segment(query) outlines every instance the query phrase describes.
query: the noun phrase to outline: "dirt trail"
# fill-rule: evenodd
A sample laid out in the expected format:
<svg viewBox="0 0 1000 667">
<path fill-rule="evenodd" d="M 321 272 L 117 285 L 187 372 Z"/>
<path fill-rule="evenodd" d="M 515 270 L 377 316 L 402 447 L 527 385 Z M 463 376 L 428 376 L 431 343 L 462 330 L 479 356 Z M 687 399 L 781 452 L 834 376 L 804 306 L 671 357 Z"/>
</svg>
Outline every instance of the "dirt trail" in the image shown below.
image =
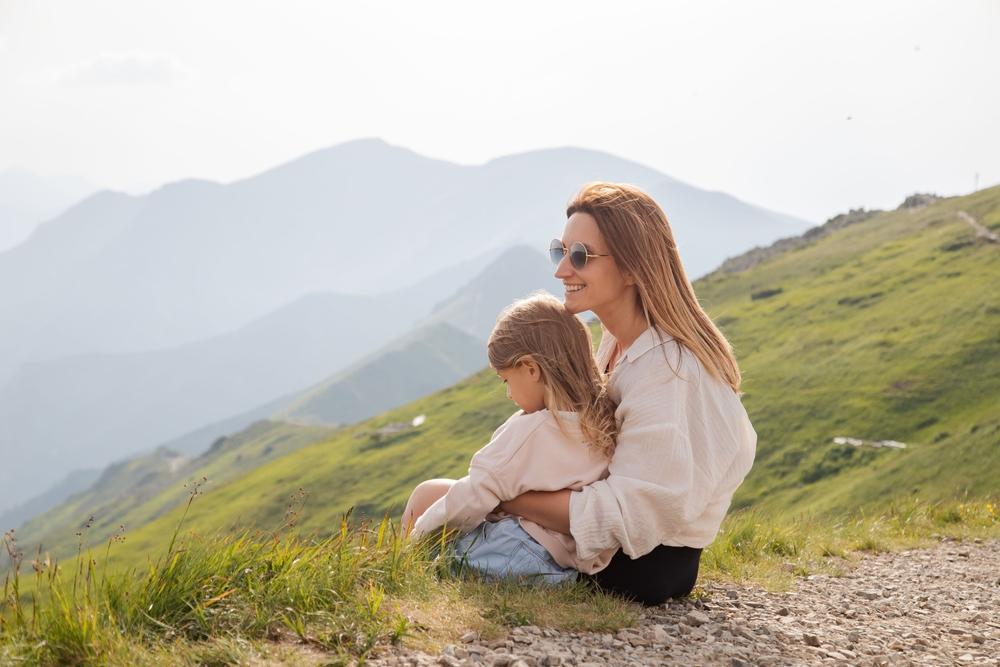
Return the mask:
<svg viewBox="0 0 1000 667">
<path fill-rule="evenodd" d="M 733 585 L 706 584 L 704 599 L 679 601 L 646 610 L 637 626 L 611 634 L 558 632 L 527 626 L 513 629 L 508 638 L 481 644 L 471 635 L 464 644 L 446 647 L 439 656 L 405 651 L 368 660 L 369 665 L 495 665 L 499 667 L 538 667 L 550 665 L 725 665 L 731 667 L 760 665 L 1000 665 L 1000 540 L 985 542 L 943 542 L 933 548 L 868 556 L 855 563 L 844 577 L 813 575 L 798 581 L 794 590 L 782 594 Z"/>
<path fill-rule="evenodd" d="M 971 215 L 964 211 L 960 211 L 956 214 L 973 229 L 977 238 L 980 238 L 993 243 L 1000 243 L 1000 236 L 999 236 L 980 223 Z"/>
</svg>

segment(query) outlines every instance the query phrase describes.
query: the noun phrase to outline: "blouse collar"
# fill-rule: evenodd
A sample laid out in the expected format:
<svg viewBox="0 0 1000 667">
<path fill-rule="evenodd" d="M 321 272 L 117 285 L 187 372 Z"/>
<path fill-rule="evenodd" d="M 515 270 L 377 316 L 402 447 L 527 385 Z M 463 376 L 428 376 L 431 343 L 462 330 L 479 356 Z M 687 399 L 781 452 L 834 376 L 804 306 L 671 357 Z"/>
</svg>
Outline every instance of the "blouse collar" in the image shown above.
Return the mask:
<svg viewBox="0 0 1000 667">
<path fill-rule="evenodd" d="M 650 350 L 673 340 L 672 336 L 651 325 L 626 349 L 619 364 L 634 361 Z M 617 341 L 611 333 L 602 324 L 602 337 L 597 356 L 599 367 L 603 371 L 610 359 Z"/>
</svg>

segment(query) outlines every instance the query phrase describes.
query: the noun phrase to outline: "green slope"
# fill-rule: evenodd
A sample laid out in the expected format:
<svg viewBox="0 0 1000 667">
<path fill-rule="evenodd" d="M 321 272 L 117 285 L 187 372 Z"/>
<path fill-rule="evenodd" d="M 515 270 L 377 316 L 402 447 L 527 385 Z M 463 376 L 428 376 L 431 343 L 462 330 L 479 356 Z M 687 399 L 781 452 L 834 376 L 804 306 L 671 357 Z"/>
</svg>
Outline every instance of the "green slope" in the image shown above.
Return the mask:
<svg viewBox="0 0 1000 667">
<path fill-rule="evenodd" d="M 449 386 L 482 367 L 487 362 L 483 342 L 443 321 L 421 327 L 388 345 L 344 371 L 308 391 L 275 417 L 300 422 L 330 424 L 354 423 Z"/>
<path fill-rule="evenodd" d="M 311 426 L 303 426 L 261 420 L 234 436 L 217 439 L 210 449 L 199 457 L 191 459 L 165 448 L 159 448 L 150 453 L 109 467 L 89 489 L 74 496 L 58 507 L 26 523 L 17 530 L 18 542 L 31 553 L 40 546 L 60 558 L 75 552 L 77 545 L 77 533 L 90 517 L 94 517 L 88 532 L 88 541 L 92 544 L 104 543 L 124 525 L 129 533 L 133 528 L 149 524 L 184 501 L 193 482 L 205 477 L 210 480 L 205 486 L 206 492 L 309 443 L 328 437 L 334 429 Z"/>
<path fill-rule="evenodd" d="M 760 437 L 755 468 L 738 494 L 736 501 L 770 510 L 844 511 L 899 495 L 915 494 L 932 500 L 968 492 L 976 496 L 996 492 L 1000 453 L 1000 245 L 979 240 L 957 213 L 964 210 L 988 227 L 1000 228 L 1000 187 L 969 196 L 947 200 L 926 207 L 879 214 L 805 248 L 786 253 L 744 273 L 711 275 L 697 285 L 700 298 L 734 343 L 745 372 L 744 399 Z M 831 442 L 834 436 L 907 442 L 906 450 L 844 447 Z"/>
<path fill-rule="evenodd" d="M 956 213 L 964 210 L 995 231 L 1000 227 L 1000 187 L 944 201 L 926 207 L 881 213 L 776 256 L 740 273 L 717 272 L 695 284 L 700 298 L 734 343 L 746 377 L 744 400 L 759 435 L 757 463 L 735 500 L 738 507 L 752 504 L 770 512 L 803 511 L 842 512 L 916 493 L 927 499 L 995 493 L 1000 466 L 1000 419 L 996 409 L 1000 394 L 1000 245 L 980 241 Z M 428 477 L 464 475 L 469 457 L 514 409 L 491 372 L 484 371 L 450 388 L 331 435 L 226 482 L 210 474 L 207 492 L 193 503 L 186 525 L 200 532 L 280 525 L 298 488 L 307 492 L 298 523 L 305 529 L 327 534 L 339 526 L 339 515 L 351 506 L 367 517 L 400 509 L 413 485 Z M 169 498 L 148 501 L 175 508 L 131 533 L 119 557 L 134 562 L 168 540 L 181 514 L 176 487 Z M 833 436 L 900 440 L 910 445 L 904 450 L 856 448 L 833 444 Z M 419 427 L 407 426 L 420 413 L 427 421 Z"/>
</svg>

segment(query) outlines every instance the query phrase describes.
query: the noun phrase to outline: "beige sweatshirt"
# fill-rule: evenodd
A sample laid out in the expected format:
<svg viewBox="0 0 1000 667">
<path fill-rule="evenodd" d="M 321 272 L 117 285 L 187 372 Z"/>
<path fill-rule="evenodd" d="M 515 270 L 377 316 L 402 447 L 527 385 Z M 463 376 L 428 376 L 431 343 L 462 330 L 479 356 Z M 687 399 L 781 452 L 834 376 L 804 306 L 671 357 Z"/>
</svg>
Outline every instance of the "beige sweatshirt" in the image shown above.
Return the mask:
<svg viewBox="0 0 1000 667">
<path fill-rule="evenodd" d="M 559 411 L 557 416 L 563 427 L 561 431 L 554 412 L 541 410 L 528 414 L 518 411 L 496 430 L 490 442 L 472 457 L 468 475 L 457 481 L 446 495 L 433 504 L 415 523 L 412 535 L 421 536 L 446 525 L 464 532 L 473 529 L 487 518 L 500 502 L 512 499 L 527 491 L 553 491 L 567 488 L 577 490 L 607 475 L 608 459 L 584 442 L 576 413 Z M 571 536 L 552 531 L 520 517 L 520 526 L 549 552 L 559 565 L 588 573 L 597 572 L 606 566 L 617 547 L 601 550 L 584 558 L 577 557 L 575 542 Z"/>
<path fill-rule="evenodd" d="M 660 545 L 706 547 L 715 538 L 735 491 L 753 465 L 757 438 L 739 397 L 730 386 L 711 376 L 692 353 L 661 331 L 649 328 L 628 348 L 609 376 L 609 395 L 619 404 L 616 413 L 620 428 L 608 476 L 571 494 L 570 507 L 571 534 L 575 537 L 578 559 L 587 560 L 618 546 L 633 559 L 643 555 Z M 617 341 L 605 330 L 597 356 L 600 367 L 605 368 Z"/>
</svg>

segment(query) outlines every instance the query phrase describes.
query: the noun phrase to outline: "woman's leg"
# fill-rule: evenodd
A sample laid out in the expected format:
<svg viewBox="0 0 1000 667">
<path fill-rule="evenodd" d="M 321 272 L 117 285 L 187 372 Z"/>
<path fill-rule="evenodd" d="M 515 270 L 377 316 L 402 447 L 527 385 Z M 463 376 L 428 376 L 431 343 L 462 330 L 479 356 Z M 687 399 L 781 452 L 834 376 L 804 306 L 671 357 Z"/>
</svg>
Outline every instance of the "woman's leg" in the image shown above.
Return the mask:
<svg viewBox="0 0 1000 667">
<path fill-rule="evenodd" d="M 416 521 L 432 504 L 445 495 L 456 480 L 440 478 L 425 481 L 417 485 L 411 494 L 403 513 L 401 521 L 402 525 L 403 535 L 407 535 Z"/>
<path fill-rule="evenodd" d="M 660 545 L 648 554 L 633 560 L 620 550 L 616 552 L 608 566 L 603 570 L 591 576 L 591 580 L 603 590 L 622 596 L 648 606 L 661 604 L 669 598 L 686 596 L 691 592 L 697 579 L 701 550 L 687 547 L 675 547 Z"/>
</svg>

